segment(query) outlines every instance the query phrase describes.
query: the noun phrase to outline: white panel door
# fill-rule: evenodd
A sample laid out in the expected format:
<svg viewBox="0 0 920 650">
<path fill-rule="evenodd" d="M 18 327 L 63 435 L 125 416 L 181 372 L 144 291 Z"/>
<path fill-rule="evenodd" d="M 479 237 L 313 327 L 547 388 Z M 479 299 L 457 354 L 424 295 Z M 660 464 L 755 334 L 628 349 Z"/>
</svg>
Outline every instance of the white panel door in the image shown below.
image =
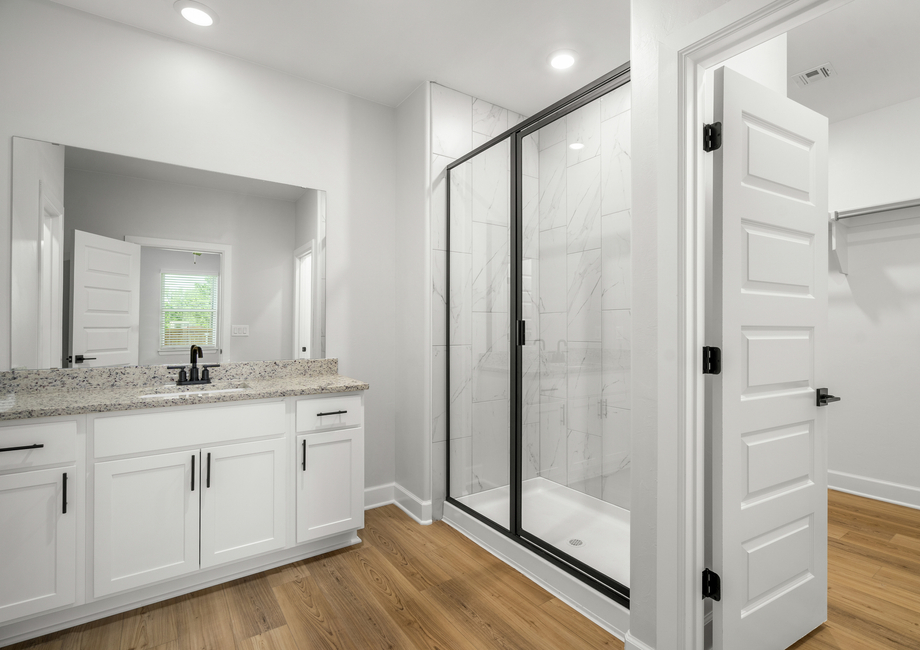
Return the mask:
<svg viewBox="0 0 920 650">
<path fill-rule="evenodd" d="M 722 372 L 713 385 L 713 570 L 722 577 L 722 599 L 714 605 L 714 647 L 718 650 L 781 650 L 826 621 L 827 547 L 826 409 L 816 406 L 816 388 L 829 386 L 826 361 L 827 279 L 827 119 L 724 67 L 715 74 L 715 120 L 722 122 L 722 147 L 714 153 L 714 301 L 722 351 Z"/>
<path fill-rule="evenodd" d="M 193 572 L 199 568 L 199 500 L 201 479 L 199 450 L 95 463 L 94 596 L 99 597 Z"/>
<path fill-rule="evenodd" d="M 301 543 L 350 530 L 364 528 L 363 492 L 364 482 L 364 427 L 298 436 L 297 441 L 296 483 L 297 487 L 297 542 Z"/>
<path fill-rule="evenodd" d="M 201 546 L 201 564 L 203 568 L 282 548 L 286 541 L 286 438 L 202 449 Z"/>
<path fill-rule="evenodd" d="M 73 319 L 71 352 L 73 356 L 72 367 L 88 367 L 138 364 L 139 346 L 140 245 L 84 232 L 75 230 L 73 265 Z M 84 359 L 81 363 L 76 355 Z"/>
<path fill-rule="evenodd" d="M 65 481 L 71 489 L 71 496 L 76 472 L 75 465 L 62 468 L 40 470 L 0 476 L 0 623 L 74 603 L 76 595 L 76 530 L 75 497 L 68 497 L 65 509 Z"/>
</svg>

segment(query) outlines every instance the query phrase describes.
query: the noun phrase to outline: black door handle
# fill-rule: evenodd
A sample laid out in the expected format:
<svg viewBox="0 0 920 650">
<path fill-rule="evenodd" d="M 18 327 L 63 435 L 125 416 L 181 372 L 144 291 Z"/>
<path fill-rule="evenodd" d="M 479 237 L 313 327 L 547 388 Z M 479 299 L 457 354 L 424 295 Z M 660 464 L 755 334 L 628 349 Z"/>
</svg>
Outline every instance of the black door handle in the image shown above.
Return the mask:
<svg viewBox="0 0 920 650">
<path fill-rule="evenodd" d="M 818 388 L 816 391 L 816 407 L 826 406 L 832 402 L 836 402 L 841 400 L 841 398 L 836 396 L 830 395 L 828 388 Z"/>
<path fill-rule="evenodd" d="M 331 412 L 317 413 L 317 417 L 320 417 L 334 415 L 346 414 L 348 410 L 338 410 L 340 411 Z"/>
<path fill-rule="evenodd" d="M 78 354 L 74 357 L 70 356 L 66 357 L 68 362 L 82 363 L 86 360 L 97 360 L 93 357 L 85 357 L 81 354 Z"/>
<path fill-rule="evenodd" d="M 22 450 L 43 448 L 45 446 L 42 444 L 32 444 L 34 445 L 20 446 L 5 448 L 0 448 L 0 453 L 7 452 Z"/>
<path fill-rule="evenodd" d="M 210 451 L 207 455 L 207 463 L 206 484 L 206 488 L 210 488 L 211 459 L 211 455 Z"/>
<path fill-rule="evenodd" d="M 192 455 L 191 460 L 191 491 L 195 491 L 195 455 Z"/>
<path fill-rule="evenodd" d="M 67 488 L 68 476 L 66 472 L 63 475 L 63 501 L 62 514 L 67 514 Z"/>
<path fill-rule="evenodd" d="M 302 441 L 303 448 L 302 469 L 302 471 L 306 471 L 306 440 Z"/>
</svg>

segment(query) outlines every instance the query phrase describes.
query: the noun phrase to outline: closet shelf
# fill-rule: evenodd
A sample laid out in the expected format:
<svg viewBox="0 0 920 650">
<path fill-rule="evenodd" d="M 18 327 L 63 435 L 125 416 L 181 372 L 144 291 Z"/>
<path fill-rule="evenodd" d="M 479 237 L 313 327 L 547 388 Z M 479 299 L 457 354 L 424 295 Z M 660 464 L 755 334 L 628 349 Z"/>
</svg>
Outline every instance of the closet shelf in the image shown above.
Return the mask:
<svg viewBox="0 0 920 650">
<path fill-rule="evenodd" d="M 889 216 L 899 218 L 909 218 L 920 215 L 920 198 L 909 200 L 896 202 L 874 206 L 834 212 L 833 220 L 837 221 L 859 217 L 872 216 Z M 899 215 L 891 214 L 891 213 L 903 213 Z"/>
</svg>

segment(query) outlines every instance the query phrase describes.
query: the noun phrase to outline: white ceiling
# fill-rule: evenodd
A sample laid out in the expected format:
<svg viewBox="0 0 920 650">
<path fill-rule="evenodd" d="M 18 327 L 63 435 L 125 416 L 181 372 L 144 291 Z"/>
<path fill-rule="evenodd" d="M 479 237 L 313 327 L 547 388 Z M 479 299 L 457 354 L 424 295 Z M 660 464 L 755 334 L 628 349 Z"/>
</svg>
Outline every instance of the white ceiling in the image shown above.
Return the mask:
<svg viewBox="0 0 920 650">
<path fill-rule="evenodd" d="M 838 75 L 802 88 L 790 80 L 788 87 L 789 97 L 828 117 L 833 122 L 851 117 L 920 96 L 920 0 L 855 0 L 788 33 L 788 71 L 790 76 L 827 62 L 832 63 Z"/>
<path fill-rule="evenodd" d="M 173 8 L 173 0 L 54 0 L 60 4 L 132 26 L 245 59 L 390 106 L 396 106 L 422 82 L 428 79 L 529 116 L 629 60 L 629 0 L 420 0 L 203 0 L 219 14 L 219 23 L 206 29 L 184 21 Z M 567 71 L 556 71 L 547 64 L 548 54 L 562 48 L 575 50 L 580 56 L 577 65 Z"/>
</svg>

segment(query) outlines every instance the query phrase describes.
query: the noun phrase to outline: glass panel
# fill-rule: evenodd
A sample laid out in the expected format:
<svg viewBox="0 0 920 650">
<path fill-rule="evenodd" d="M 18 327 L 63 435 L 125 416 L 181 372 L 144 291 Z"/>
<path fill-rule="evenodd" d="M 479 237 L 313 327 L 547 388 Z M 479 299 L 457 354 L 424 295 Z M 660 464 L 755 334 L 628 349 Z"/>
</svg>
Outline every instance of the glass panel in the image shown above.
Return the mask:
<svg viewBox="0 0 920 650">
<path fill-rule="evenodd" d="M 504 140 L 450 171 L 449 329 L 450 495 L 504 527 L 509 527 L 510 479 L 510 366 L 509 362 L 510 302 L 510 142 Z"/>
<path fill-rule="evenodd" d="M 522 288 L 523 317 L 529 320 L 529 343 L 522 351 L 523 478 L 522 493 L 522 529 L 628 587 L 629 581 L 630 353 L 630 119 L 628 86 L 624 86 L 549 124 L 524 139 L 522 150 L 523 239 Z"/>
</svg>

